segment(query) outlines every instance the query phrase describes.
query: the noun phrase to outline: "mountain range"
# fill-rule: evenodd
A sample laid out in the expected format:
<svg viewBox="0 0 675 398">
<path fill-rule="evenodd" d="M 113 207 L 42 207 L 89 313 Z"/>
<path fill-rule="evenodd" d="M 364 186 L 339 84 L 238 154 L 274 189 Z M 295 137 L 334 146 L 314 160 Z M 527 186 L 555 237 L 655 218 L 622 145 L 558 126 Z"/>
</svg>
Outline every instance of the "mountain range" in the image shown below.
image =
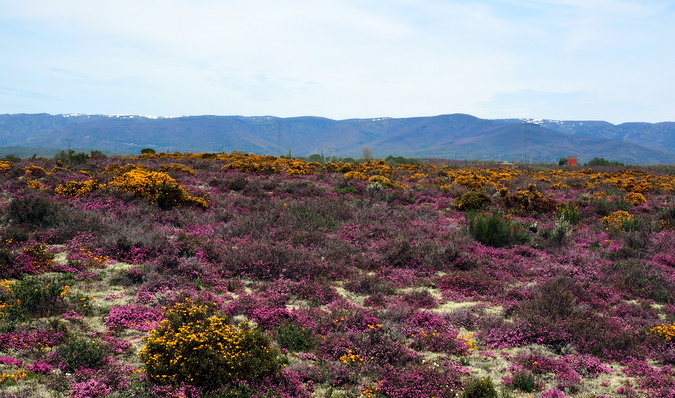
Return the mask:
<svg viewBox="0 0 675 398">
<path fill-rule="evenodd" d="M 119 154 L 138 154 L 142 148 L 152 148 L 158 152 L 231 152 L 236 150 L 255 154 L 306 156 L 316 153 L 341 157 L 360 157 L 365 146 L 377 157 L 398 156 L 408 157 L 529 162 L 556 162 L 563 157 L 577 157 L 581 163 L 596 157 L 632 164 L 675 164 L 675 122 L 614 124 L 602 121 L 563 121 L 536 119 L 483 119 L 464 114 L 454 114 L 426 117 L 357 119 L 335 120 L 318 117 L 300 117 L 282 118 L 270 116 L 196 116 L 162 117 L 131 115 L 100 115 L 0 114 L 0 146 L 3 153 L 39 151 L 48 148 L 58 149 L 97 150 Z"/>
</svg>

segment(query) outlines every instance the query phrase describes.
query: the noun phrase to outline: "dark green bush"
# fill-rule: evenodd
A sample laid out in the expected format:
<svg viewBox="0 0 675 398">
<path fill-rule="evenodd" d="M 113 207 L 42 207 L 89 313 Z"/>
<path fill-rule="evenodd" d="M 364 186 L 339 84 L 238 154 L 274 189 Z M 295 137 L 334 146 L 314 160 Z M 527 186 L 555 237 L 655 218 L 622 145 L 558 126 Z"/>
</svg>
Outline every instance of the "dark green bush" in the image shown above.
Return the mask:
<svg viewBox="0 0 675 398">
<path fill-rule="evenodd" d="M 508 217 L 498 213 L 487 213 L 482 212 L 478 213 L 471 213 L 467 214 L 469 232 L 474 239 L 482 244 L 494 247 L 503 247 L 526 242 L 527 238 L 526 231 L 519 225 L 508 218 Z"/>
<path fill-rule="evenodd" d="M 291 352 L 297 352 L 310 350 L 316 346 L 316 342 L 311 331 L 307 329 L 302 328 L 296 324 L 291 322 L 283 323 L 277 330 L 279 335 L 277 339 L 280 347 L 286 349 Z"/>
<path fill-rule="evenodd" d="M 595 157 L 586 163 L 587 166 L 622 166 L 625 164 L 624 163 L 616 161 L 610 161 L 600 157 Z"/>
<path fill-rule="evenodd" d="M 6 212 L 6 218 L 14 225 L 24 226 L 30 228 L 45 228 L 54 226 L 57 221 L 57 206 L 47 199 L 42 197 L 29 195 L 29 196 L 18 197 L 12 200 Z"/>
<path fill-rule="evenodd" d="M 472 379 L 466 384 L 462 394 L 462 398 L 498 398 L 498 394 L 491 379 L 489 378 L 482 378 L 480 379 Z"/>
<path fill-rule="evenodd" d="M 82 368 L 94 369 L 102 368 L 105 358 L 109 353 L 102 347 L 101 342 L 94 341 L 81 337 L 74 337 L 63 344 L 56 349 L 57 358 L 66 365 L 67 370 L 72 371 Z"/>
<path fill-rule="evenodd" d="M 356 195 L 358 192 L 357 188 L 356 188 L 352 186 L 345 186 L 337 188 L 336 188 L 335 192 L 339 194 L 349 194 Z"/>
<path fill-rule="evenodd" d="M 535 378 L 533 374 L 529 372 L 519 372 L 513 375 L 512 382 L 510 386 L 515 389 L 525 392 L 535 392 L 538 388 Z"/>
</svg>

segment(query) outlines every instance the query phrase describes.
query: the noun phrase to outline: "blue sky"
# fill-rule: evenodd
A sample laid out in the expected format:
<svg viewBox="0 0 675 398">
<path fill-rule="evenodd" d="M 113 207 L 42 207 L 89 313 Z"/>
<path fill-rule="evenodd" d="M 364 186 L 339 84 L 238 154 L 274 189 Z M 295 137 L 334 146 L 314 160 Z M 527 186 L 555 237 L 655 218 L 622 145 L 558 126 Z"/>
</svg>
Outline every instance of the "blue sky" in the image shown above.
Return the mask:
<svg viewBox="0 0 675 398">
<path fill-rule="evenodd" d="M 324 116 L 332 119 L 425 116 L 452 113 L 467 113 L 484 118 L 526 117 L 571 120 L 643 121 L 648 122 L 675 121 L 675 1 L 643 0 L 519 0 L 483 1 L 413 0 L 160 0 L 0 0 L 0 113 L 93 113 L 158 115 L 225 115 Z"/>
</svg>

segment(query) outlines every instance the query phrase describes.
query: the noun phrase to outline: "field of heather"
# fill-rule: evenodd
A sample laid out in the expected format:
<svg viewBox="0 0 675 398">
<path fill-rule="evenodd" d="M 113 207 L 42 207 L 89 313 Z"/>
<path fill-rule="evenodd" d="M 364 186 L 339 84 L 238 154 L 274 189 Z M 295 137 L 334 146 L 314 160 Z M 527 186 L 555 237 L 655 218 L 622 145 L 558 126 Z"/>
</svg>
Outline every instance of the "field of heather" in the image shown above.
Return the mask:
<svg viewBox="0 0 675 398">
<path fill-rule="evenodd" d="M 0 160 L 0 397 L 287 397 L 419 398 L 426 397 L 545 397 L 675 397 L 675 168 L 563 168 L 551 166 L 464 166 L 396 165 L 379 161 L 359 164 L 319 163 L 252 155 L 208 154 L 149 154 L 126 158 L 71 155 L 60 160 L 39 158 Z"/>
</svg>

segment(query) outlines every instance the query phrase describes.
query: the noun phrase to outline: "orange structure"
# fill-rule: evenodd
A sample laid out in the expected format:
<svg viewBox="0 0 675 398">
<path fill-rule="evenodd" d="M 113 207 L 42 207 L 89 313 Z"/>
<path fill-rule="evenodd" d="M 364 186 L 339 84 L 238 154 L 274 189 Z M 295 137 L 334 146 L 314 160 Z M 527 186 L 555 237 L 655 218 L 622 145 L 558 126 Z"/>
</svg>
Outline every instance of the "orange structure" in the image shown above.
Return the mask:
<svg viewBox="0 0 675 398">
<path fill-rule="evenodd" d="M 577 158 L 573 157 L 568 157 L 567 160 L 567 166 L 577 166 Z"/>
</svg>

